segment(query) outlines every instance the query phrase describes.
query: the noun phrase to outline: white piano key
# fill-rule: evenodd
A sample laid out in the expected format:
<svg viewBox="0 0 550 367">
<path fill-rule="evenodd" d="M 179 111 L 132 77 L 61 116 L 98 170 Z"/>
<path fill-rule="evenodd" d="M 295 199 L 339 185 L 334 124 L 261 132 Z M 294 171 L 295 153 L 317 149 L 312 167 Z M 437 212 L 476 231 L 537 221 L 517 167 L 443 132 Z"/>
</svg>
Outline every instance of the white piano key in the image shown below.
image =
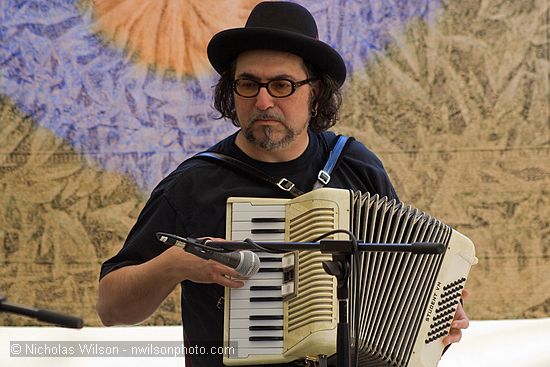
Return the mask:
<svg viewBox="0 0 550 367">
<path fill-rule="evenodd" d="M 281 287 L 282 281 L 277 283 L 272 279 L 248 279 L 244 282 L 244 286 L 241 288 L 234 288 L 231 290 L 248 289 L 254 286 L 277 286 Z"/>
<path fill-rule="evenodd" d="M 283 302 L 251 302 L 248 300 L 235 299 L 231 299 L 230 304 L 232 309 L 242 309 L 253 310 L 257 309 L 276 308 L 283 308 Z"/>
<path fill-rule="evenodd" d="M 247 329 L 251 326 L 284 326 L 284 319 L 276 320 L 259 320 L 239 319 L 230 319 L 230 329 Z"/>
<path fill-rule="evenodd" d="M 281 290 L 259 290 L 239 289 L 233 289 L 231 293 L 231 299 L 249 299 L 252 297 L 282 297 Z"/>
<path fill-rule="evenodd" d="M 245 212 L 237 212 L 233 211 L 231 220 L 234 222 L 252 222 L 252 219 L 255 218 L 285 218 L 285 213 L 282 211 L 270 210 L 272 211 L 254 212 L 247 211 Z"/>
<path fill-rule="evenodd" d="M 260 222 L 238 221 L 232 223 L 232 231 L 250 231 L 254 229 L 276 229 L 284 231 L 285 227 L 285 222 Z"/>
<path fill-rule="evenodd" d="M 273 258 L 270 258 L 270 260 L 264 260 L 263 263 L 260 259 L 260 269 L 271 269 L 274 271 L 281 272 L 282 274 L 283 270 L 283 269 L 280 261 Z M 268 270 L 264 270 L 265 273 Z"/>
<path fill-rule="evenodd" d="M 231 204 L 233 212 L 244 212 L 248 211 L 255 212 L 276 211 L 285 213 L 286 206 L 284 205 L 271 204 L 267 205 L 265 204 L 261 204 L 255 205 L 249 202 L 248 203 L 244 202 L 240 203 L 236 202 Z"/>
<path fill-rule="evenodd" d="M 279 283 L 277 284 L 282 284 L 283 280 L 283 273 L 282 271 L 280 272 L 270 272 L 260 273 L 260 272 L 254 275 L 255 280 L 256 279 L 271 279 L 274 281 L 278 281 Z"/>
<path fill-rule="evenodd" d="M 230 290 L 232 291 L 237 290 L 250 289 L 251 286 L 281 286 L 282 282 L 277 284 L 272 281 L 274 280 L 268 279 L 247 279 L 249 280 L 245 281 L 244 286 L 240 288 L 234 288 Z"/>
<path fill-rule="evenodd" d="M 283 253 L 270 253 L 258 251 L 256 253 L 260 259 L 261 260 L 262 258 L 275 259 L 281 259 L 278 261 L 282 261 Z M 268 263 L 270 262 L 266 262 L 264 263 Z"/>
<path fill-rule="evenodd" d="M 234 241 L 242 241 L 248 238 L 252 239 L 257 242 L 284 242 L 284 233 L 256 233 L 252 234 L 251 231 L 240 231 L 232 230 L 231 235 L 231 239 Z"/>
<path fill-rule="evenodd" d="M 283 337 L 283 330 L 250 330 L 247 328 L 239 329 L 230 329 L 230 336 L 231 340 L 238 339 L 247 339 L 251 337 Z"/>
<path fill-rule="evenodd" d="M 282 302 L 280 307 L 271 308 L 253 309 L 246 310 L 244 309 L 239 309 L 231 310 L 230 317 L 231 315 L 231 319 L 247 319 L 251 316 L 255 315 L 262 316 L 271 315 L 275 316 L 279 316 L 283 315 Z"/>
</svg>

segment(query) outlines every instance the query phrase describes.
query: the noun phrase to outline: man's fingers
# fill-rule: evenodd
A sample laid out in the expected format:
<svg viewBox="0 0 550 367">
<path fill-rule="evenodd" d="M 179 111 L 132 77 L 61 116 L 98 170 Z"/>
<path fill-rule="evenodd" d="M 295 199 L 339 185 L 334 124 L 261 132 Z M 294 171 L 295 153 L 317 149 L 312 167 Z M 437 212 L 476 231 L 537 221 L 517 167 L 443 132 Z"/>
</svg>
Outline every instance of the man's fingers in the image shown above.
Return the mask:
<svg viewBox="0 0 550 367">
<path fill-rule="evenodd" d="M 242 275 L 233 268 L 230 267 L 219 263 L 213 260 L 207 260 L 212 263 L 211 265 L 216 273 L 218 274 L 222 274 L 229 277 L 240 279 L 244 279 Z"/>
<path fill-rule="evenodd" d="M 453 321 L 452 323 L 452 327 L 455 328 L 461 329 L 465 329 L 469 327 L 469 318 L 468 318 L 462 305 L 460 304 L 459 304 Z"/>
<path fill-rule="evenodd" d="M 452 328 L 461 329 L 467 329 L 469 326 L 469 320 L 465 319 L 460 319 L 462 320 L 456 320 L 452 322 Z"/>
<path fill-rule="evenodd" d="M 462 333 L 461 329 L 453 328 L 452 327 L 448 335 L 443 339 L 443 344 L 446 346 L 452 343 L 455 343 L 461 340 L 462 334 Z"/>
<path fill-rule="evenodd" d="M 236 288 L 240 288 L 244 286 L 244 282 L 240 280 L 233 279 L 222 275 L 220 275 L 216 283 L 225 287 Z"/>
<path fill-rule="evenodd" d="M 221 285 L 226 287 L 237 288 L 244 286 L 244 283 L 242 275 L 232 268 L 218 263 L 212 260 L 208 260 L 209 262 L 213 262 L 212 266 L 214 270 L 215 276 L 213 280 L 217 283 Z"/>
</svg>

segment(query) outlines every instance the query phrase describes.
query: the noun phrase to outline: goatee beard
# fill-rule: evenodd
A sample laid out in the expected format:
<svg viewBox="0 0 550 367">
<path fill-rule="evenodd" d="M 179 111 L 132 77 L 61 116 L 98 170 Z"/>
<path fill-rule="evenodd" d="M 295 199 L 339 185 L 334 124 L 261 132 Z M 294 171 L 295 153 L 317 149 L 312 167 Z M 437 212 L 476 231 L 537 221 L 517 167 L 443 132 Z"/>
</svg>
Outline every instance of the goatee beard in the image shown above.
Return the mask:
<svg viewBox="0 0 550 367">
<path fill-rule="evenodd" d="M 297 134 L 298 133 L 287 126 L 283 117 L 273 112 L 267 111 L 258 111 L 252 115 L 247 126 L 244 130 L 244 136 L 250 143 L 266 151 L 273 151 L 284 148 L 294 141 Z M 284 136 L 276 141 L 274 137 L 275 132 L 272 126 L 257 126 L 256 122 L 263 120 L 270 120 L 279 122 L 284 129 Z M 254 130 L 256 130 L 256 135 L 254 134 Z"/>
<path fill-rule="evenodd" d="M 283 138 L 278 140 L 274 140 L 272 136 L 272 127 L 268 126 L 263 126 L 262 128 L 263 138 L 258 138 L 254 135 L 253 128 L 253 124 L 249 124 L 244 131 L 244 135 L 247 140 L 254 145 L 259 147 L 266 151 L 272 151 L 280 149 L 285 147 L 289 145 L 295 139 L 296 133 L 283 124 L 285 130 L 285 134 Z"/>
</svg>

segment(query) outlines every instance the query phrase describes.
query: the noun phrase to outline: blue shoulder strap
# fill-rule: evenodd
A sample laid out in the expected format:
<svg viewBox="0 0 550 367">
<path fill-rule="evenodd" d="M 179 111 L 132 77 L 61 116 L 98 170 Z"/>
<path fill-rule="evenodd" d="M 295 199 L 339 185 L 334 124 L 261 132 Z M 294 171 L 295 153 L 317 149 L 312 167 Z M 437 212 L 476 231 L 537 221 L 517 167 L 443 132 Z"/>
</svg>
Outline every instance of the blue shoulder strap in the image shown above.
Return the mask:
<svg viewBox="0 0 550 367">
<path fill-rule="evenodd" d="M 324 167 L 318 174 L 317 180 L 314 185 L 313 189 L 321 188 L 330 182 L 331 177 L 330 175 L 335 167 L 342 152 L 349 138 L 348 136 L 340 135 L 335 145 L 329 154 L 329 157 Z"/>
</svg>

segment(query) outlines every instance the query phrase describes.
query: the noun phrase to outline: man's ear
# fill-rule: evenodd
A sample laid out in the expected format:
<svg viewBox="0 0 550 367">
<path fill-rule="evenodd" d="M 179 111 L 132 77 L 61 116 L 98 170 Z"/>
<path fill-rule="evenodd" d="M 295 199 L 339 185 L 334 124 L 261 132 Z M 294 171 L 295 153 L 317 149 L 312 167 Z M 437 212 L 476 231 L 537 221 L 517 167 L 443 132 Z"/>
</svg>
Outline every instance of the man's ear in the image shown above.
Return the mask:
<svg viewBox="0 0 550 367">
<path fill-rule="evenodd" d="M 316 101 L 318 97 L 319 93 L 320 86 L 320 82 L 319 80 L 315 80 L 315 81 L 310 82 L 311 88 L 311 95 L 312 101 Z"/>
<path fill-rule="evenodd" d="M 311 111 L 317 111 L 319 106 L 318 105 L 318 101 L 320 86 L 320 82 L 317 80 L 312 82 L 311 83 L 310 97 L 311 107 Z"/>
</svg>

